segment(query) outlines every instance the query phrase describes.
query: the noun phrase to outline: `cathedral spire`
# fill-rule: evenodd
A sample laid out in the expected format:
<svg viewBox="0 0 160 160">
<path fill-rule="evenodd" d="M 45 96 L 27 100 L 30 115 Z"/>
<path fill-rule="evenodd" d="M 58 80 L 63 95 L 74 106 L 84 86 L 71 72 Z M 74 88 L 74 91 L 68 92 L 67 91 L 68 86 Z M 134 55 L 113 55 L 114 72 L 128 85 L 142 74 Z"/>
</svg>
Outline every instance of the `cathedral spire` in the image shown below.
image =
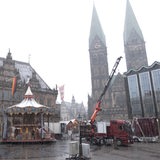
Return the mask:
<svg viewBox="0 0 160 160">
<path fill-rule="evenodd" d="M 147 57 L 145 43 L 143 36 L 143 35 L 140 28 L 133 11 L 131 6 L 129 0 L 127 0 L 126 9 L 126 13 L 124 29 L 124 45 L 125 55 L 126 61 L 127 71 L 133 69 L 137 69 L 143 66 L 148 66 L 148 62 Z"/>
<path fill-rule="evenodd" d="M 126 7 L 126 14 L 125 18 L 124 33 L 124 41 L 125 45 L 128 41 L 130 41 L 131 34 L 133 34 L 133 32 L 136 32 L 141 40 L 144 41 L 143 35 L 140 28 L 135 15 L 133 11 L 130 3 L 129 0 L 127 0 Z"/>
<path fill-rule="evenodd" d="M 91 85 L 92 91 L 91 95 L 92 95 L 88 100 L 88 116 L 90 117 L 92 114 L 94 110 L 94 105 L 96 104 L 97 100 L 100 95 L 102 90 L 104 89 L 104 85 L 109 76 L 108 71 L 109 71 L 108 66 L 107 49 L 105 37 L 104 33 L 102 29 L 98 15 L 94 4 L 93 3 L 93 8 L 91 24 L 89 42 L 89 54 L 90 60 L 91 78 Z M 110 106 L 111 98 L 109 97 L 111 97 L 109 92 L 107 92 L 105 97 L 103 100 L 103 107 Z"/>
<path fill-rule="evenodd" d="M 91 48 L 92 43 L 96 36 L 102 41 L 102 44 L 103 42 L 105 46 L 106 45 L 105 36 L 102 29 L 99 19 L 96 9 L 94 3 L 93 5 L 93 10 L 92 15 L 91 26 L 90 30 L 89 43 L 89 48 Z"/>
</svg>

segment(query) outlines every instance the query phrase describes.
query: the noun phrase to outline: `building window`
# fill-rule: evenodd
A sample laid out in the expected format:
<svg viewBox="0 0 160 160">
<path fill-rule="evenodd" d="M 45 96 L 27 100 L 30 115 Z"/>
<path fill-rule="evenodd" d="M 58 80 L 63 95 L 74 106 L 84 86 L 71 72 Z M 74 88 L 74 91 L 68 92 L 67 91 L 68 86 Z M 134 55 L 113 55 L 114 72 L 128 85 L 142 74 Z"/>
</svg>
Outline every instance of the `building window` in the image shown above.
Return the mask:
<svg viewBox="0 0 160 160">
<path fill-rule="evenodd" d="M 137 75 L 130 75 L 132 76 L 128 76 L 128 80 L 129 92 L 131 105 L 132 115 L 135 116 L 140 115 L 141 117 L 142 113 L 142 109 L 141 107 L 140 96 L 138 86 L 138 84 Z"/>
<path fill-rule="evenodd" d="M 49 97 L 47 100 L 47 106 L 49 106 L 50 108 L 51 104 L 51 99 Z"/>
<path fill-rule="evenodd" d="M 155 96 L 156 101 L 157 105 L 157 111 L 159 115 L 160 113 L 160 69 L 156 69 L 158 70 L 154 70 L 150 73 L 152 74 L 153 85 Z"/>
<path fill-rule="evenodd" d="M 40 104 L 44 104 L 44 101 L 41 97 L 39 101 Z"/>
<path fill-rule="evenodd" d="M 140 82 L 140 86 L 142 98 L 144 111 L 144 115 L 147 116 L 154 116 L 155 114 L 155 112 L 153 100 L 153 96 L 151 86 L 151 84 L 149 72 L 142 72 L 144 73 L 140 73 L 139 76 Z"/>
</svg>

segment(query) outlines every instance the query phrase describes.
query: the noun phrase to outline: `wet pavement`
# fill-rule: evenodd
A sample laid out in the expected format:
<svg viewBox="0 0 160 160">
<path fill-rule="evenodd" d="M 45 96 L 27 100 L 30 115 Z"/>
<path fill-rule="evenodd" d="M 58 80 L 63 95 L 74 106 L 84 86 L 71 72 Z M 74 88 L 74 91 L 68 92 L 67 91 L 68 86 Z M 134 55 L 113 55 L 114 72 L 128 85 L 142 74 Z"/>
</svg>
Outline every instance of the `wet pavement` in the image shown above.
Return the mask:
<svg viewBox="0 0 160 160">
<path fill-rule="evenodd" d="M 0 160 L 64 160 L 69 157 L 69 146 L 70 140 L 63 140 L 59 141 L 55 142 L 57 143 L 49 144 L 17 144 L 19 145 L 11 144 L 1 144 L 0 147 Z M 92 160 L 144 160 L 159 160 L 160 158 L 160 143 L 135 143 L 130 146 L 126 147 L 124 146 L 118 147 L 119 148 L 115 150 L 113 146 L 90 146 L 90 156 Z"/>
<path fill-rule="evenodd" d="M 111 145 L 110 147 L 103 146 L 95 151 L 96 152 L 91 152 L 92 154 L 92 160 L 160 160 L 160 143 L 135 143 L 127 147 L 125 146 L 118 147 L 118 149 L 114 149 Z"/>
<path fill-rule="evenodd" d="M 0 160 L 59 160 L 63 159 L 64 160 L 67 156 L 68 158 L 68 141 L 57 141 L 56 143 L 50 144 L 1 144 L 0 147 Z"/>
</svg>

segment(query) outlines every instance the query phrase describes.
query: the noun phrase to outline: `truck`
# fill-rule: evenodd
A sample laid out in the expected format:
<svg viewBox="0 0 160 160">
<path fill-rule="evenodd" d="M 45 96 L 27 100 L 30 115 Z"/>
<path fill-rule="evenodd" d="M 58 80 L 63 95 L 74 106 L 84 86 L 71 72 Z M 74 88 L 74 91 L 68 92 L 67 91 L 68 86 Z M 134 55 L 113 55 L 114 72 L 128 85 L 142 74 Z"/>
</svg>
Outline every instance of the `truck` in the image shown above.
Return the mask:
<svg viewBox="0 0 160 160">
<path fill-rule="evenodd" d="M 120 58 L 117 58 L 116 62 L 113 67 L 106 84 L 102 93 L 97 101 L 94 112 L 93 113 L 90 119 L 90 123 L 85 124 L 81 124 L 80 129 L 80 137 L 84 137 L 91 143 L 98 144 L 102 144 L 102 143 L 106 144 L 115 142 L 116 140 L 117 145 L 127 145 L 133 143 L 131 125 L 132 124 L 128 122 L 130 121 L 122 120 L 110 120 L 110 122 L 95 122 L 98 112 L 101 111 L 101 106 L 102 99 L 106 92 L 109 86 L 115 72 L 117 68 L 122 57 L 118 57 Z"/>
<path fill-rule="evenodd" d="M 133 143 L 133 134 L 130 122 L 125 120 L 115 119 L 116 120 L 111 120 L 108 122 L 103 122 L 105 121 L 100 122 L 96 122 L 94 125 L 88 124 L 81 124 L 80 129 L 80 134 L 81 138 L 84 137 L 90 144 L 101 145 L 110 145 L 114 143 L 119 146 L 124 145 L 128 145 Z"/>
<path fill-rule="evenodd" d="M 159 133 L 159 125 L 158 121 L 159 122 L 158 118 L 154 117 L 146 117 L 138 118 L 134 117 L 132 121 L 132 123 L 133 137 L 134 141 L 139 142 L 156 142 L 158 141 Z"/>
</svg>

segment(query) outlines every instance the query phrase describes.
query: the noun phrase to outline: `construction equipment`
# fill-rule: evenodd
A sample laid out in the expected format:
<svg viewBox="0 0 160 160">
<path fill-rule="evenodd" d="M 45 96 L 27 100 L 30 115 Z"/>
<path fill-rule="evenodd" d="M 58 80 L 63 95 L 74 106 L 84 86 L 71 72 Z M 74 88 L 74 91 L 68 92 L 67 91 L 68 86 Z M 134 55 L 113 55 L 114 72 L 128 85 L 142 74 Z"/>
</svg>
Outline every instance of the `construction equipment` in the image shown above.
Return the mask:
<svg viewBox="0 0 160 160">
<path fill-rule="evenodd" d="M 90 121 L 91 119 L 90 123 L 93 124 L 94 123 L 97 116 L 97 113 L 101 110 L 100 106 L 102 99 L 106 92 L 109 86 L 114 74 L 115 73 L 120 61 L 122 57 L 118 57 L 120 58 L 117 58 L 116 63 L 114 65 L 110 74 L 107 82 L 102 93 L 99 98 L 97 102 L 95 110 L 93 114 L 92 115 Z"/>
<path fill-rule="evenodd" d="M 122 57 L 118 57 L 116 61 L 110 74 L 107 82 L 102 93 L 99 98 L 96 104 L 95 109 L 91 117 L 90 121 L 90 125 L 86 124 L 80 126 L 81 128 L 81 137 L 85 137 L 86 139 L 92 143 L 96 144 L 100 144 L 105 143 L 103 144 L 113 143 L 114 139 L 115 140 L 118 145 L 122 145 L 123 144 L 128 145 L 129 143 L 133 143 L 131 134 L 132 134 L 131 128 L 131 124 L 127 121 L 123 120 L 112 120 L 109 122 L 97 122 L 95 125 L 95 122 L 98 112 L 101 111 L 101 104 L 103 97 L 105 94 L 115 73 L 120 61 Z"/>
</svg>

